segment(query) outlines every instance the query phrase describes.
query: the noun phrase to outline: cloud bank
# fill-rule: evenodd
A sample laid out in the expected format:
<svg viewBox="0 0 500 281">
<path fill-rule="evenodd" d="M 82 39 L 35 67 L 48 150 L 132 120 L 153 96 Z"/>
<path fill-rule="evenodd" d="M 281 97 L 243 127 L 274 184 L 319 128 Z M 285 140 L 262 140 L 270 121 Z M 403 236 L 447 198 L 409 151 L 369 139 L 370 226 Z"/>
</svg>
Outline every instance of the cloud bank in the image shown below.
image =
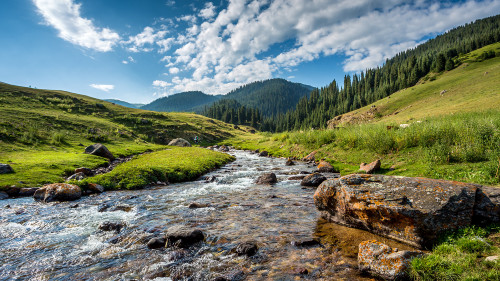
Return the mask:
<svg viewBox="0 0 500 281">
<path fill-rule="evenodd" d="M 115 87 L 114 85 L 98 84 L 90 84 L 89 86 L 93 88 L 107 92 L 109 92 L 109 91 L 114 89 Z"/>
</svg>

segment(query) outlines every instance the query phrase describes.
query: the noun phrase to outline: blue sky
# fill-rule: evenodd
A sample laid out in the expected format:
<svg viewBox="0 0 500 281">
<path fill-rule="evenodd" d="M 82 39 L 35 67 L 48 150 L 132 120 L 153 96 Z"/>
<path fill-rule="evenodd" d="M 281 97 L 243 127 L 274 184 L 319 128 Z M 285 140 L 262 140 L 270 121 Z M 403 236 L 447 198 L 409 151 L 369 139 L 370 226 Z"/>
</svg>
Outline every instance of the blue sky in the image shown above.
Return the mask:
<svg viewBox="0 0 500 281">
<path fill-rule="evenodd" d="M 335 79 L 342 83 L 344 75 L 380 65 L 389 57 L 459 25 L 500 13 L 500 0 L 429 1 L 425 0 L 233 0 L 198 1 L 159 0 L 2 0 L 0 4 L 0 25 L 2 32 L 0 43 L 0 81 L 17 85 L 70 91 L 103 99 L 114 98 L 136 103 L 146 103 L 162 96 L 190 90 L 199 90 L 209 94 L 224 94 L 237 87 L 250 82 L 278 77 L 319 87 L 325 86 Z"/>
</svg>

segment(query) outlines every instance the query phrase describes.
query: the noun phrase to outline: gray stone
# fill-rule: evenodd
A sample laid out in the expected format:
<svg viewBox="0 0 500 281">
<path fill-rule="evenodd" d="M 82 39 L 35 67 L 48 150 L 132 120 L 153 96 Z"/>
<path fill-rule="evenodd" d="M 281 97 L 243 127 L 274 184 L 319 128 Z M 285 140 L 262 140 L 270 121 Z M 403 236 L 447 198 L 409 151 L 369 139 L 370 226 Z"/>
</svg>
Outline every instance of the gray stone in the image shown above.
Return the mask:
<svg viewBox="0 0 500 281">
<path fill-rule="evenodd" d="M 67 178 L 67 180 L 65 181 L 78 180 L 76 181 L 83 180 L 85 178 L 85 174 L 81 172 L 77 173 L 76 173 Z"/>
<path fill-rule="evenodd" d="M 277 178 L 275 174 L 273 173 L 266 173 L 262 175 L 258 177 L 258 178 L 256 181 L 257 184 L 273 184 L 277 182 Z"/>
<path fill-rule="evenodd" d="M 186 140 L 182 138 L 177 138 L 171 141 L 170 141 L 168 145 L 172 146 L 187 147 L 191 147 L 191 144 Z"/>
<path fill-rule="evenodd" d="M 171 227 L 167 230 L 166 237 L 168 248 L 173 246 L 183 248 L 187 248 L 196 243 L 203 241 L 205 237 L 202 231 L 198 229 L 193 229 L 185 226 L 180 225 Z"/>
<path fill-rule="evenodd" d="M 318 187 L 322 182 L 326 180 L 326 177 L 323 175 L 318 173 L 314 173 L 306 176 L 302 179 L 301 184 L 302 186 L 311 187 Z"/>
<path fill-rule="evenodd" d="M 112 160 L 116 159 L 115 158 L 111 152 L 103 145 L 99 143 L 98 143 L 91 145 L 86 148 L 85 149 L 85 153 L 106 158 L 107 158 L 112 161 Z"/>
<path fill-rule="evenodd" d="M 9 196 L 6 192 L 0 191 L 0 200 L 8 199 L 9 197 Z"/>
<path fill-rule="evenodd" d="M 11 166 L 7 164 L 4 164 L 0 163 L 0 174 L 14 173 L 12 172 L 14 172 Z"/>
</svg>

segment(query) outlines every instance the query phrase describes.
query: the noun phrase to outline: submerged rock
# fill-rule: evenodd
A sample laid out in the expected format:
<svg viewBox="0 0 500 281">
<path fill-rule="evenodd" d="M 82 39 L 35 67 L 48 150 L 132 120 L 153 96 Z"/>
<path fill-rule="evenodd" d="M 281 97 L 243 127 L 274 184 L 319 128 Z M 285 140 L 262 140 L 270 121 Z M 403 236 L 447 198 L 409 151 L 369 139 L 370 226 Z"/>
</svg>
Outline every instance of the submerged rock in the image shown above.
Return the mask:
<svg viewBox="0 0 500 281">
<path fill-rule="evenodd" d="M 186 140 L 182 138 L 177 138 L 171 141 L 170 141 L 168 145 L 171 146 L 187 147 L 191 147 L 191 144 Z"/>
<path fill-rule="evenodd" d="M 302 179 L 301 184 L 302 186 L 313 187 L 318 187 L 322 182 L 326 180 L 326 177 L 321 174 L 317 173 L 313 173 L 306 176 Z"/>
<path fill-rule="evenodd" d="M 85 149 L 85 153 L 106 158 L 107 158 L 112 161 L 112 160 L 116 159 L 115 158 L 111 152 L 103 145 L 99 143 L 98 143 L 91 145 L 86 148 Z"/>
<path fill-rule="evenodd" d="M 121 229 L 126 225 L 124 223 L 118 222 L 112 222 L 106 221 L 108 222 L 104 222 L 99 225 L 98 228 L 103 231 L 114 231 L 118 233 L 122 230 Z"/>
<path fill-rule="evenodd" d="M 203 204 L 195 202 L 191 202 L 188 206 L 188 208 L 192 209 L 203 208 L 209 207 L 209 204 Z"/>
<path fill-rule="evenodd" d="M 292 240 L 291 245 L 298 247 L 306 247 L 319 246 L 321 245 L 319 241 L 315 239 L 309 239 L 307 240 L 301 240 L 293 241 Z"/>
<path fill-rule="evenodd" d="M 322 212 L 322 216 L 336 223 L 362 229 L 418 247 L 429 248 L 435 243 L 439 235 L 445 231 L 459 228 L 478 223 L 485 224 L 500 221 L 500 192 L 493 193 L 489 188 L 485 188 L 479 185 L 448 181 L 421 178 L 398 177 L 379 175 L 353 174 L 336 179 L 326 181 L 319 186 L 314 196 L 315 205 Z M 491 198 L 487 194 L 493 194 Z"/>
<path fill-rule="evenodd" d="M 368 174 L 371 174 L 379 170 L 381 166 L 381 164 L 380 160 L 375 160 L 375 161 L 368 164 L 364 163 L 361 163 L 360 166 L 360 170 L 364 171 Z"/>
<path fill-rule="evenodd" d="M 408 279 L 408 275 L 407 271 L 411 260 L 416 257 L 422 256 L 424 252 L 416 251 L 399 251 L 375 240 L 371 240 L 369 241 L 364 241 L 359 244 L 358 259 L 358 266 L 360 270 L 382 278 L 386 280 L 404 280 Z"/>
<path fill-rule="evenodd" d="M 285 161 L 285 166 L 291 166 L 295 165 L 295 162 L 291 159 L 287 159 L 286 163 Z"/>
<path fill-rule="evenodd" d="M 166 244 L 166 239 L 163 237 L 155 237 L 157 238 L 152 238 L 147 242 L 147 246 L 149 249 L 153 249 L 164 248 Z"/>
<path fill-rule="evenodd" d="M 4 164 L 0 163 L 0 174 L 14 173 L 12 172 L 14 172 L 11 166 L 7 164 Z"/>
<path fill-rule="evenodd" d="M 273 184 L 277 182 L 277 178 L 275 174 L 273 173 L 267 173 L 258 177 L 258 178 L 256 181 L 257 184 Z"/>
<path fill-rule="evenodd" d="M 63 183 L 52 184 L 46 185 L 41 188 L 37 189 L 33 196 L 35 200 L 44 202 L 46 203 L 56 201 L 71 201 L 76 200 L 81 198 L 82 194 L 80 187 L 74 185 Z"/>
<path fill-rule="evenodd" d="M 0 191 L 0 200 L 8 199 L 9 197 L 9 196 L 6 192 Z"/>
<path fill-rule="evenodd" d="M 236 252 L 238 256 L 240 256 L 245 255 L 249 257 L 254 255 L 257 253 L 258 249 L 257 245 L 255 243 L 251 242 L 244 242 L 239 244 L 234 248 L 234 252 Z"/>
<path fill-rule="evenodd" d="M 171 227 L 167 230 L 166 237 L 167 242 L 166 245 L 168 248 L 173 246 L 183 248 L 187 248 L 192 245 L 205 239 L 205 236 L 201 230 L 197 229 L 192 229 L 186 226 L 179 226 L 175 226 Z"/>
</svg>

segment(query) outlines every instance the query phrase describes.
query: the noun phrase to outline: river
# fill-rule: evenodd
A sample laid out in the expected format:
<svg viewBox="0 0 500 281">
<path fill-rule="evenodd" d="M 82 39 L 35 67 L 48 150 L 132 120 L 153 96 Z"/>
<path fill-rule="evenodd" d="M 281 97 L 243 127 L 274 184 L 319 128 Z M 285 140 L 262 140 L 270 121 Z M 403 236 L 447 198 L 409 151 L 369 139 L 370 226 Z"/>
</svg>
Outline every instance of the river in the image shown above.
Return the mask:
<svg viewBox="0 0 500 281">
<path fill-rule="evenodd" d="M 378 239 L 400 249 L 404 246 L 365 232 L 328 223 L 321 219 L 313 201 L 314 188 L 302 189 L 299 181 L 287 179 L 301 171 L 311 171 L 315 168 L 302 163 L 292 166 L 285 166 L 285 159 L 262 157 L 244 151 L 230 151 L 236 157 L 235 161 L 207 175 L 217 177 L 215 182 L 195 181 L 133 191 L 112 191 L 83 198 L 77 201 L 51 204 L 38 203 L 31 198 L 0 200 L 0 280 L 214 280 L 221 277 L 230 280 L 374 280 L 360 274 L 356 268 L 356 256 L 357 246 L 361 240 Z M 187 250 L 167 249 L 154 250 L 147 248 L 146 243 L 150 238 L 160 236 L 170 227 L 176 225 L 184 225 L 203 230 L 207 240 Z M 260 248 L 253 257 L 237 256 L 232 250 L 239 242 L 253 241 Z M 272 186 L 254 184 L 256 178 L 263 173 L 272 171 L 277 175 L 279 182 Z M 120 233 L 99 230 L 99 225 L 105 222 L 119 222 L 125 225 Z M 294 246 L 293 241 L 306 241 L 317 239 L 321 244 L 304 247 Z M 187 207 L 194 202 L 208 206 L 194 209 Z"/>
</svg>

